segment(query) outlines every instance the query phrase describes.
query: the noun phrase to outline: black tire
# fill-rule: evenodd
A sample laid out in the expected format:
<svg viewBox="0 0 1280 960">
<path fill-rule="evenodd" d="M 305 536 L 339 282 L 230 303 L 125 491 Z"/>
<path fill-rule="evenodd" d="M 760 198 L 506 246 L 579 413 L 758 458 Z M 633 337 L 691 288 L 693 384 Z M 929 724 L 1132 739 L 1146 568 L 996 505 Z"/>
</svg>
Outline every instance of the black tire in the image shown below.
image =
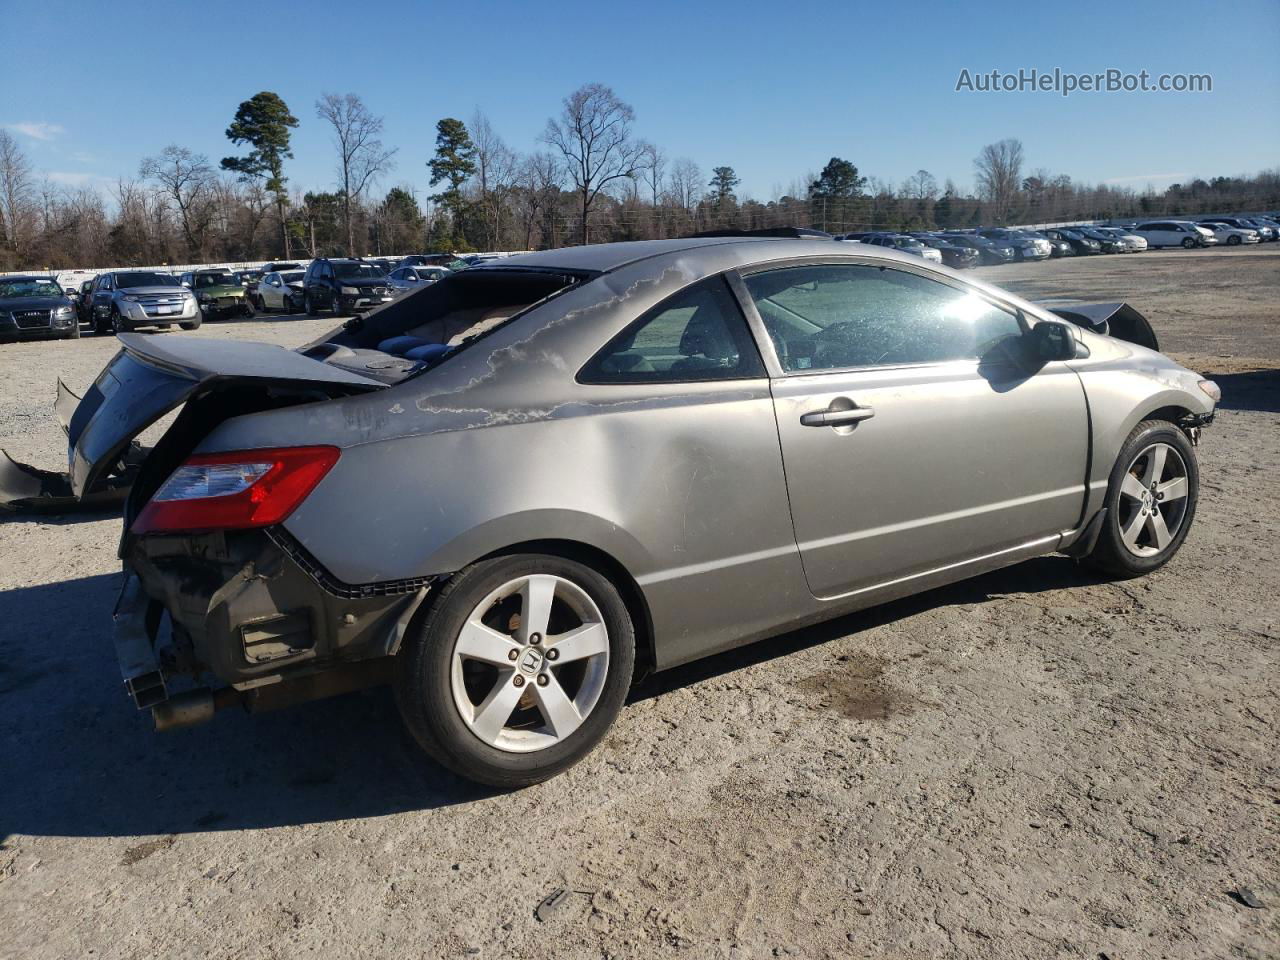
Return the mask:
<svg viewBox="0 0 1280 960">
<path fill-rule="evenodd" d="M 78 320 L 67 335 L 66 339 L 81 339 L 81 329 Z"/>
<path fill-rule="evenodd" d="M 320 315 L 310 294 L 306 293 L 304 296 L 304 310 L 307 315 L 314 317 Z"/>
<path fill-rule="evenodd" d="M 1186 237 L 1181 242 L 1182 246 L 1187 249 L 1191 249 L 1197 246 L 1196 240 L 1190 237 Z"/>
<path fill-rule="evenodd" d="M 1199 471 L 1194 448 L 1183 431 L 1174 424 L 1163 420 L 1149 420 L 1139 424 L 1131 431 L 1122 448 L 1110 475 L 1105 504 L 1107 511 L 1097 542 L 1087 559 L 1090 564 L 1113 576 L 1126 579 L 1145 575 L 1163 566 L 1178 552 L 1190 529 L 1195 516 L 1198 498 Z M 1135 459 L 1154 444 L 1166 444 L 1177 452 L 1185 469 L 1187 488 L 1185 503 L 1177 520 L 1177 528 L 1167 546 L 1150 556 L 1136 556 L 1123 542 L 1123 527 L 1136 518 L 1126 515 L 1131 506 L 1122 502 L 1121 488 Z M 1168 503 L 1162 508 L 1157 501 L 1156 510 L 1162 512 L 1162 520 L 1170 516 Z"/>
<path fill-rule="evenodd" d="M 241 307 L 240 312 L 243 317 L 248 318 L 253 318 L 256 314 L 253 302 L 247 298 L 246 298 Z"/>
<path fill-rule="evenodd" d="M 198 329 L 201 324 L 201 319 L 198 315 L 196 319 L 189 321 L 184 321 L 179 323 L 180 329 L 188 331 Z"/>
<path fill-rule="evenodd" d="M 1226 240 L 1227 245 L 1239 245 L 1242 241 L 1239 235 L 1232 234 L 1228 236 L 1227 241 Z"/>
<path fill-rule="evenodd" d="M 109 316 L 110 331 L 114 336 L 124 332 L 129 332 L 130 328 L 125 320 L 114 307 Z"/>
<path fill-rule="evenodd" d="M 607 578 L 578 562 L 554 556 L 521 553 L 479 562 L 457 574 L 442 590 L 425 614 L 417 618 L 396 658 L 395 696 L 402 718 L 414 738 L 433 759 L 464 778 L 504 789 L 515 789 L 544 781 L 568 769 L 588 754 L 605 735 L 623 705 L 630 686 L 635 658 L 634 628 L 620 593 Z M 604 684 L 596 704 L 578 728 L 555 744 L 532 752 L 508 752 L 483 741 L 466 725 L 454 700 L 451 683 L 453 650 L 463 625 L 479 602 L 507 582 L 533 574 L 551 574 L 572 582 L 592 599 L 598 608 L 609 636 L 609 659 Z"/>
</svg>

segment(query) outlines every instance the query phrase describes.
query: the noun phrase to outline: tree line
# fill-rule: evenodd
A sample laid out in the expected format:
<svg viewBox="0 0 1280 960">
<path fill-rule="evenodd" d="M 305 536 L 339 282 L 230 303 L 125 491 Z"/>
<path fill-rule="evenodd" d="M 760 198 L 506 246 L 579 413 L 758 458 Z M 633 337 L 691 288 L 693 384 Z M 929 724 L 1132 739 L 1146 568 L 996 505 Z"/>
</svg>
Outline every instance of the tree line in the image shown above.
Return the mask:
<svg viewBox="0 0 1280 960">
<path fill-rule="evenodd" d="M 524 154 L 510 147 L 479 110 L 466 122 L 450 116 L 437 121 L 434 154 L 424 160 L 433 192 L 421 199 L 408 184 L 377 190 L 396 168 L 398 150 L 382 143 L 383 123 L 356 94 L 324 94 L 315 104 L 315 117 L 329 128 L 334 154 L 334 183 L 328 192 L 292 189 L 285 171 L 298 118 L 278 95 L 265 90 L 239 104 L 224 135 L 239 152 L 218 161 L 174 143 L 141 160 L 136 177 L 120 178 L 108 188 L 60 186 L 40 177 L 13 137 L 0 128 L 0 270 L 256 260 L 300 257 L 547 248 L 579 243 L 665 238 L 711 229 L 804 226 L 840 233 L 858 230 L 908 230 L 1131 217 L 1171 216 L 1280 207 L 1280 170 L 1179 183 L 1160 191 L 1080 184 L 1044 168 L 1026 169 L 1023 146 L 1014 138 L 983 146 L 975 158 L 972 190 L 920 169 L 898 183 L 861 173 L 852 161 L 834 156 L 816 173 L 803 174 L 767 201 L 739 193 L 740 179 L 730 164 L 704 169 L 636 135 L 634 109 L 605 84 L 590 83 L 572 92 L 547 122 L 536 149 Z"/>
</svg>

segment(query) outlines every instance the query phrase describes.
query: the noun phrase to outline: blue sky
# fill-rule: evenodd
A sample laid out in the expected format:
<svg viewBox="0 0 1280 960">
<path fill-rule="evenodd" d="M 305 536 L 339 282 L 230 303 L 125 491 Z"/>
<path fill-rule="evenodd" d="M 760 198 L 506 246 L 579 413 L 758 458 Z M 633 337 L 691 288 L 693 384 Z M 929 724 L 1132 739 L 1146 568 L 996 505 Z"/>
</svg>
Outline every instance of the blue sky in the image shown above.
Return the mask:
<svg viewBox="0 0 1280 960">
<path fill-rule="evenodd" d="M 263 89 L 279 92 L 300 119 L 288 172 L 292 186 L 323 189 L 333 183 L 332 149 L 313 104 L 322 92 L 357 92 L 386 123 L 384 141 L 399 148 L 397 168 L 381 185 L 405 184 L 426 196 L 435 122 L 444 115 L 466 118 L 480 108 L 513 148 L 529 151 L 565 93 L 587 81 L 608 83 L 637 110 L 636 133 L 702 166 L 732 165 L 743 181 L 738 193 L 765 199 L 836 155 L 851 160 L 865 173 L 897 183 L 921 167 L 968 188 L 979 147 L 1007 136 L 1023 140 L 1028 168 L 1044 167 L 1079 181 L 1160 186 L 1199 175 L 1250 173 L 1280 165 L 1280 1 L 1238 0 L 1222 5 L 1182 2 L 1022 2 L 999 7 L 983 3 L 713 2 L 542 2 L 241 4 L 118 0 L 112 3 L 6 0 L 0 18 L 5 54 L 0 60 L 0 123 L 16 135 L 37 168 L 62 183 L 105 182 L 136 174 L 140 158 L 175 142 L 217 160 L 235 150 L 222 135 L 240 101 Z M 999 93 L 955 93 L 961 68 L 979 72 L 1033 68 L 1084 73 L 1105 70 L 1211 73 L 1212 93 Z"/>
</svg>

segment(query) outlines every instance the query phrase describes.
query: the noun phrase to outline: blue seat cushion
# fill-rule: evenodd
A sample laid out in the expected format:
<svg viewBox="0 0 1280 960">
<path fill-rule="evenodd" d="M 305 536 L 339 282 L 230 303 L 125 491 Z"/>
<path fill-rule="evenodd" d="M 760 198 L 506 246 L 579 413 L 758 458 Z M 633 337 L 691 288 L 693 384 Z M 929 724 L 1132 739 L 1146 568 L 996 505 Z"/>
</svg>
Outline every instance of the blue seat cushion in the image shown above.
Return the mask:
<svg viewBox="0 0 1280 960">
<path fill-rule="evenodd" d="M 377 349 L 398 356 L 405 356 L 408 350 L 430 344 L 428 340 L 418 337 L 408 336 L 395 336 L 379 342 Z"/>
<path fill-rule="evenodd" d="M 403 356 L 409 359 L 421 361 L 430 361 L 448 352 L 450 348 L 446 344 L 432 343 L 424 343 L 423 345 L 414 347 L 406 351 Z"/>
</svg>

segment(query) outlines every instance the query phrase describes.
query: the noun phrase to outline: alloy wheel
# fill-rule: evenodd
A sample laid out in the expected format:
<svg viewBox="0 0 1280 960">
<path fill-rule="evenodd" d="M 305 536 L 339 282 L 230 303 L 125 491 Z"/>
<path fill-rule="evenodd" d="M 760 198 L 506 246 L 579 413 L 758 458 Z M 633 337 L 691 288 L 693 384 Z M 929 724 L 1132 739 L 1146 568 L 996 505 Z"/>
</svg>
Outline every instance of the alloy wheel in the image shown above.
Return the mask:
<svg viewBox="0 0 1280 960">
<path fill-rule="evenodd" d="M 1138 557 L 1153 557 L 1164 551 L 1175 540 L 1185 518 L 1189 485 L 1187 466 L 1178 450 L 1168 443 L 1157 442 L 1141 450 L 1127 468 L 1121 487 L 1117 506 L 1121 542 L 1129 552 Z"/>
<path fill-rule="evenodd" d="M 545 749 L 563 741 L 581 726 L 598 703 L 608 675 L 610 644 L 608 630 L 598 607 L 586 591 L 568 579 L 548 574 L 534 574 L 513 579 L 490 593 L 470 612 L 455 642 L 451 660 L 451 687 L 455 706 L 468 729 L 488 745 L 507 752 L 526 753 Z"/>
</svg>

